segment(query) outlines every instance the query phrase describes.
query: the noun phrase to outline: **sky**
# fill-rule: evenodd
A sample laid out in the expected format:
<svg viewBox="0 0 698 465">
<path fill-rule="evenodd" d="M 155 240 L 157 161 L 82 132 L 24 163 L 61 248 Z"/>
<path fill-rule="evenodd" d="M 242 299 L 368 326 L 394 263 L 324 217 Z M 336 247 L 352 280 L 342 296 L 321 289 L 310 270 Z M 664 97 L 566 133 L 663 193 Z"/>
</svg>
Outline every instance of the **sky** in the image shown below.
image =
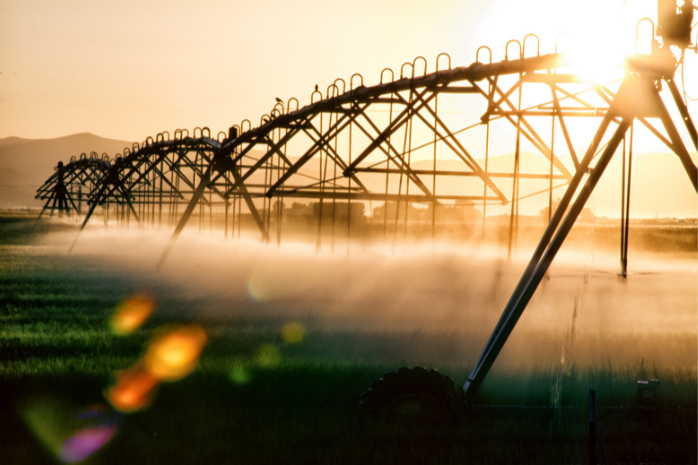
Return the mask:
<svg viewBox="0 0 698 465">
<path fill-rule="evenodd" d="M 140 141 L 163 130 L 209 126 L 214 134 L 248 117 L 256 127 L 261 116 L 271 110 L 277 96 L 285 101 L 294 96 L 307 105 L 316 83 L 324 90 L 339 76 L 347 80 L 354 73 L 362 73 L 367 85 L 378 83 L 380 71 L 387 66 L 399 70 L 401 64 L 420 55 L 426 57 L 433 72 L 435 56 L 448 51 L 455 66 L 466 66 L 475 61 L 475 51 L 481 44 L 492 47 L 495 61 L 503 59 L 506 41 L 534 32 L 541 38 L 541 53 L 552 53 L 557 33 L 567 31 L 586 47 L 600 44 L 628 50 L 634 46 L 636 21 L 644 16 L 656 18 L 655 0 L 494 0 L 486 2 L 470 0 L 359 0 L 338 2 L 313 0 L 239 2 L 216 0 L 183 1 L 81 0 L 0 0 L 0 138 L 11 136 L 30 138 L 51 138 L 84 132 L 121 140 Z M 686 70 L 698 72 L 698 56 L 690 53 Z M 646 150 L 665 150 L 659 145 Z M 698 96 L 698 83 L 691 89 Z"/>
</svg>

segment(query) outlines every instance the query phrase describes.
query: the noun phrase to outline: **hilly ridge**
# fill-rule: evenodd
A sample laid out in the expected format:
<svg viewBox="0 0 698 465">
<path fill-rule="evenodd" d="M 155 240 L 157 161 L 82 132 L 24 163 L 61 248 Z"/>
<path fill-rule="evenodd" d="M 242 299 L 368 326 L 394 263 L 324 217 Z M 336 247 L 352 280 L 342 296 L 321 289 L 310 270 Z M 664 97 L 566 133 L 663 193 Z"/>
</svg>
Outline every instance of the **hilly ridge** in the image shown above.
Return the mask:
<svg viewBox="0 0 698 465">
<path fill-rule="evenodd" d="M 0 139 L 0 208 L 29 207 L 41 207 L 42 203 L 34 198 L 35 192 L 51 175 L 55 166 L 60 161 L 67 163 L 71 156 L 78 156 L 84 152 L 89 153 L 93 151 L 100 153 L 107 153 L 112 157 L 117 153 L 122 152 L 124 147 L 131 146 L 131 142 L 103 138 L 89 133 L 83 133 L 52 139 L 24 139 L 16 137 L 11 137 Z"/>
</svg>

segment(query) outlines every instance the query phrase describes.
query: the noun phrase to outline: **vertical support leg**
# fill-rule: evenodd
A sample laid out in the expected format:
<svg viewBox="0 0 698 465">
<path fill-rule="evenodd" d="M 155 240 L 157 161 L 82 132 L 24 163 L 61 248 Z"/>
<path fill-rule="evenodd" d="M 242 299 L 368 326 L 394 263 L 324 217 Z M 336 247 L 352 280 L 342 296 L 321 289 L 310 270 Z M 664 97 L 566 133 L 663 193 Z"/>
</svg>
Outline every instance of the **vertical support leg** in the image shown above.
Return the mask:
<svg viewBox="0 0 698 465">
<path fill-rule="evenodd" d="M 588 167 L 592 160 L 599 143 L 609 124 L 611 117 L 610 111 L 604 118 L 580 166 L 570 182 L 570 186 L 565 193 L 532 258 L 502 314 L 488 342 L 473 371 L 463 386 L 467 398 L 471 399 L 481 384 L 534 293 L 577 218 L 624 136 L 631 122 L 623 119 L 597 162 L 588 179 L 564 219 L 562 217 L 576 192 Z M 555 233 L 559 223 L 559 229 Z"/>
<path fill-rule="evenodd" d="M 409 123 L 409 134 L 408 138 L 407 159 L 407 170 L 411 170 L 411 159 L 412 145 L 413 123 L 412 118 Z M 405 202 L 404 235 L 404 243 L 407 244 L 408 240 L 408 227 L 410 203 L 407 199 Z M 410 178 L 408 175 L 406 178 L 406 197 L 409 198 L 410 186 Z"/>
<path fill-rule="evenodd" d="M 324 183 L 326 180 L 327 162 L 327 156 L 325 156 L 324 165 L 324 171 L 323 168 L 323 159 L 324 149 L 320 153 L 319 160 L 320 158 L 320 171 L 319 175 L 320 181 L 320 195 L 319 204 L 318 221 L 318 225 L 316 245 L 316 252 L 319 252 L 321 249 L 322 229 L 323 211 L 324 187 Z M 322 121 L 321 123 L 321 132 L 322 130 Z"/>
<path fill-rule="evenodd" d="M 229 205 L 229 201 L 227 197 L 225 199 L 225 204 L 224 225 L 224 238 L 227 239 L 228 235 L 228 219 Z"/>
<path fill-rule="evenodd" d="M 331 253 L 334 253 L 335 234 L 336 214 L 336 197 L 337 163 L 333 159 L 334 170 L 333 175 L 333 188 L 332 211 L 332 216 L 331 239 Z M 335 151 L 336 153 L 336 146 Z M 336 137 L 335 140 L 336 143 Z"/>
<path fill-rule="evenodd" d="M 622 237 L 621 274 L 623 278 L 627 278 L 628 250 L 629 226 L 629 209 L 630 205 L 631 183 L 632 164 L 633 144 L 633 126 L 630 127 L 630 138 L 628 156 L 627 181 L 627 190 L 624 196 L 625 203 L 624 214 L 625 218 L 624 219 L 625 223 L 622 228 L 623 238 Z"/>
<path fill-rule="evenodd" d="M 510 225 L 508 251 L 508 258 L 511 259 L 512 248 L 514 240 L 514 225 L 516 225 L 516 235 L 518 235 L 518 216 L 519 210 L 518 206 L 519 188 L 518 178 L 520 167 L 520 148 L 521 126 L 521 109 L 522 83 L 519 83 L 518 90 L 518 105 L 517 109 L 519 113 L 517 117 L 515 152 L 515 163 L 513 177 L 513 183 L 512 188 Z M 522 74 L 521 73 L 519 77 L 520 82 L 522 78 Z"/>
<path fill-rule="evenodd" d="M 432 231 L 432 251 L 435 241 L 435 217 L 437 201 L 436 198 L 437 193 L 436 188 L 436 181 L 437 177 L 434 173 L 432 180 L 432 195 L 433 193 L 431 227 Z M 433 163 L 433 171 L 436 172 L 437 168 L 437 140 L 438 136 L 437 131 L 433 131 L 434 135 L 433 144 L 434 142 Z M 434 113 L 438 116 L 438 92 L 434 99 L 435 100 Z M 435 115 L 434 121 L 434 128 L 437 127 L 438 120 Z M 486 166 L 487 164 L 487 159 L 488 147 L 486 144 Z M 489 123 L 487 126 L 487 133 L 489 136 Z M 483 213 L 485 210 L 485 205 L 483 200 Z M 487 188 L 486 183 L 485 184 L 485 193 Z"/>
<path fill-rule="evenodd" d="M 554 107 L 552 113 L 553 113 L 551 126 L 551 145 L 550 149 L 551 157 L 550 155 L 549 186 L 549 195 L 548 222 L 550 223 L 552 216 L 553 176 L 554 163 L 555 131 L 555 115 L 558 108 Z M 553 93 L 555 92 L 554 88 L 551 88 Z"/>
<path fill-rule="evenodd" d="M 78 184 L 78 212 L 78 216 L 79 218 L 82 214 L 82 184 L 80 181 Z"/>
<path fill-rule="evenodd" d="M 350 253 L 351 235 L 351 207 L 352 203 L 350 198 L 347 205 L 347 249 L 346 247 L 347 257 Z M 348 160 L 350 165 L 352 162 L 352 155 L 351 151 L 352 147 L 351 141 L 352 137 L 351 125 L 350 123 L 349 136 L 349 143 Z M 350 176 L 348 179 L 348 192 L 351 193 L 351 186 L 352 180 Z M 373 213 L 374 212 L 370 211 L 371 219 L 371 225 L 373 221 Z M 371 203 L 369 200 L 369 210 L 371 210 Z"/>
<path fill-rule="evenodd" d="M 241 229 L 242 209 L 242 200 L 241 196 L 238 196 L 237 200 L 238 204 L 238 220 L 237 224 L 238 228 L 238 240 L 240 240 L 241 236 Z"/>
<path fill-rule="evenodd" d="M 683 166 L 691 181 L 697 193 L 698 193 L 698 169 L 691 158 L 666 108 L 662 105 L 660 109 L 660 118 L 671 141 L 675 152 L 679 157 Z"/>
<path fill-rule="evenodd" d="M 281 227 L 283 226 L 284 216 L 284 201 L 283 197 L 278 197 L 279 207 L 276 212 L 276 246 L 281 248 Z"/>
<path fill-rule="evenodd" d="M 626 186 L 625 188 L 626 180 L 626 140 L 624 137 L 623 142 L 623 147 L 621 169 L 621 203 L 620 226 L 620 252 L 621 276 L 625 277 L 623 264 L 623 260 L 625 247 L 624 248 L 625 234 L 625 204 Z"/>
<path fill-rule="evenodd" d="M 483 183 L 483 207 L 482 230 L 482 243 L 484 246 L 486 235 L 486 227 L 487 193 L 487 183 Z M 489 149 L 490 123 L 488 118 L 486 125 L 486 136 L 485 159 L 485 175 L 488 176 Z M 436 193 L 434 189 L 434 196 L 436 196 Z"/>
<path fill-rule="evenodd" d="M 386 162 L 386 180 L 385 189 L 386 199 L 383 204 L 383 247 L 385 248 L 387 245 L 387 222 L 389 202 L 387 198 L 389 191 L 389 175 L 390 177 L 389 170 L 390 166 L 389 165 L 390 161 L 389 158 Z"/>
<path fill-rule="evenodd" d="M 694 146 L 698 151 L 698 133 L 689 113 L 686 104 L 681 96 L 674 80 L 672 79 L 667 79 L 666 81 L 675 102 L 683 120 L 687 130 L 689 133 Z"/>
<path fill-rule="evenodd" d="M 236 217 L 237 198 L 234 194 L 233 196 L 232 205 L 233 207 L 231 223 L 231 238 L 234 239 L 235 237 Z"/>
<path fill-rule="evenodd" d="M 246 187 L 242 181 L 241 177 L 234 167 L 232 171 L 237 186 L 237 190 L 240 192 L 241 196 L 245 200 L 246 204 L 262 235 L 262 242 L 269 243 L 269 235 L 267 230 L 264 225 L 264 222 L 257 209 Z M 238 225 L 238 238 L 240 234 L 240 225 Z M 239 210 L 241 210 L 240 206 Z"/>
<path fill-rule="evenodd" d="M 181 218 L 156 267 L 159 270 L 167 258 L 177 239 L 190 217 L 199 201 L 203 196 L 206 188 L 210 180 L 212 166 L 210 166 L 207 170 L 200 178 L 199 184 Z"/>
</svg>

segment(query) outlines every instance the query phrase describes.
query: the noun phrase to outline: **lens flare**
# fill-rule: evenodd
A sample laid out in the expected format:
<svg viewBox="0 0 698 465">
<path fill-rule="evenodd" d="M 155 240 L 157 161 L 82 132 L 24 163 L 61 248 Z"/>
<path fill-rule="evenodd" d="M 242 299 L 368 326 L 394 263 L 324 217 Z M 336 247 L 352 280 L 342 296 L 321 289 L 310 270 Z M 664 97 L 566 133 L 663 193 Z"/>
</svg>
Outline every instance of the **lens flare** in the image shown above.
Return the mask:
<svg viewBox="0 0 698 465">
<path fill-rule="evenodd" d="M 256 353 L 255 357 L 255 361 L 257 365 L 263 368 L 272 368 L 278 365 L 281 361 L 281 356 L 277 348 L 271 345 L 266 344 L 261 346 L 260 346 Z"/>
<path fill-rule="evenodd" d="M 150 405 L 153 397 L 155 388 L 158 383 L 158 379 L 147 370 L 140 366 L 123 371 L 118 375 L 117 384 L 105 391 L 105 396 L 114 409 L 124 413 L 133 412 L 144 408 Z"/>
<path fill-rule="evenodd" d="M 281 332 L 281 336 L 286 343 L 293 344 L 297 344 L 303 341 L 305 337 L 305 329 L 300 323 L 296 322 L 290 322 L 284 326 Z"/>
<path fill-rule="evenodd" d="M 203 329 L 196 326 L 183 326 L 170 331 L 154 340 L 149 347 L 144 359 L 145 367 L 152 376 L 162 381 L 176 381 L 187 375 L 196 368 L 200 354 L 207 341 L 207 336 Z"/>
<path fill-rule="evenodd" d="M 103 447 L 116 435 L 121 416 L 106 405 L 102 404 L 95 405 L 82 410 L 58 398 L 40 397 L 32 400 L 19 412 L 39 440 L 63 463 L 74 463 L 82 461 L 94 454 Z"/>
<path fill-rule="evenodd" d="M 139 294 L 127 299 L 118 305 L 116 310 L 110 321 L 111 328 L 116 334 L 123 335 L 130 334 L 142 325 L 154 310 L 157 305 L 155 300 L 147 294 Z"/>
<path fill-rule="evenodd" d="M 590 35 L 586 32 L 574 31 L 563 36 L 562 45 L 562 50 L 572 62 L 572 66 L 582 78 L 596 84 L 608 83 L 623 77 L 624 73 L 624 66 L 626 58 L 632 54 L 632 50 L 624 40 L 616 34 L 611 37 Z"/>
<path fill-rule="evenodd" d="M 79 431 L 69 438 L 64 441 L 59 454 L 59 459 L 66 463 L 76 463 L 84 460 L 100 449 L 113 438 L 117 431 L 116 425 L 105 425 L 91 428 L 87 428 Z"/>
<path fill-rule="evenodd" d="M 232 383 L 239 385 L 245 385 L 251 383 L 253 379 L 252 373 L 251 373 L 246 365 L 241 361 L 234 362 L 230 372 L 229 373 L 229 378 Z"/>
</svg>

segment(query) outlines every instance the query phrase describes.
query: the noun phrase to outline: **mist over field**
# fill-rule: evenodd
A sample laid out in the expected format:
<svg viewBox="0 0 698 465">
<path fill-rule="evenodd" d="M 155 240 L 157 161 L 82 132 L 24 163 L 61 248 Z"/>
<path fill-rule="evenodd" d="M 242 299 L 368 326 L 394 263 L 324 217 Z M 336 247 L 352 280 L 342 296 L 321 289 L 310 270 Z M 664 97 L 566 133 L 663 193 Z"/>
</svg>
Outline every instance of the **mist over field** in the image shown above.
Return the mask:
<svg viewBox="0 0 698 465">
<path fill-rule="evenodd" d="M 698 456 L 698 145 L 695 121 L 698 114 L 698 0 L 628 0 L 352 1 L 167 2 L 2 0 L 0 8 L 0 462 L 4 464 L 394 464 L 696 464 Z M 503 347 L 488 340 L 544 233 L 564 242 Z"/>
<path fill-rule="evenodd" d="M 65 271 L 119 276 L 124 291 L 148 291 L 161 302 L 159 314 L 162 318 L 190 318 L 209 327 L 213 338 L 217 331 L 263 322 L 273 327 L 289 321 L 300 321 L 311 333 L 306 344 L 313 345 L 313 331 L 337 342 L 317 353 L 318 359 L 334 357 L 368 360 L 398 359 L 413 364 L 448 366 L 473 366 L 521 274 L 531 251 L 522 248 L 509 262 L 504 248 L 424 242 L 405 245 L 353 245 L 349 257 L 344 248 L 316 253 L 314 244 L 286 242 L 279 247 L 248 240 L 237 241 L 185 232 L 160 272 L 154 268 L 170 236 L 163 233 L 109 230 L 83 233 L 71 255 L 65 252 L 75 236 L 71 232 L 38 239 L 49 246 L 44 252 L 61 258 Z M 619 269 L 617 254 L 592 248 L 564 246 L 495 363 L 494 370 L 558 365 L 564 355 L 566 364 L 636 367 L 642 363 L 696 369 L 698 288 L 695 253 L 630 252 L 630 276 L 625 280 L 617 276 Z M 365 344 L 341 343 L 345 334 L 366 335 Z"/>
<path fill-rule="evenodd" d="M 384 434 L 358 405 L 366 391 L 397 373 L 418 373 L 401 367 L 425 367 L 431 378 L 451 377 L 456 393 L 468 377 L 524 267 L 539 230 L 522 226 L 512 259 L 508 261 L 506 243 L 494 238 L 484 243 L 443 233 L 439 242 L 405 240 L 404 233 L 354 238 L 349 251 L 341 237 L 325 241 L 319 253 L 312 234 L 301 241 L 286 233 L 281 246 L 260 244 L 258 234 L 248 227 L 237 240 L 225 239 L 221 230 L 197 232 L 195 226 L 185 229 L 160 272 L 155 267 L 170 237 L 169 232 L 92 224 L 77 238 L 76 218 L 56 217 L 41 222 L 28 238 L 34 217 L 15 213 L 1 217 L 0 240 L 0 338 L 3 428 L 0 437 L 0 463 L 34 463 L 61 455 L 62 449 L 38 446 L 40 442 L 68 443 L 85 423 L 116 415 L 108 405 L 131 370 L 147 362 L 157 342 L 183 328 L 194 329 L 206 339 L 198 365 L 186 379 L 161 384 L 143 406 L 108 431 L 116 436 L 98 454 L 103 463 L 161 463 L 176 455 L 181 463 L 215 462 L 226 456 L 231 462 L 268 463 L 279 457 L 299 456 L 297 463 L 312 463 L 311 455 L 321 453 L 333 464 L 354 452 L 364 464 L 377 454 L 404 454 L 409 464 L 415 456 L 404 444 L 437 444 L 446 456 L 480 456 L 480 463 L 508 463 L 521 456 L 540 457 L 539 463 L 582 462 L 586 455 L 589 389 L 596 389 L 599 408 L 599 448 L 610 463 L 687 463 L 695 452 L 697 300 L 695 224 L 631 226 L 628 280 L 618 278 L 617 231 L 610 225 L 579 224 L 573 231 L 473 400 L 474 407 L 455 423 Z M 157 309 L 130 334 L 117 331 L 116 318 L 135 301 L 156 303 Z M 641 407 L 637 380 L 662 380 L 654 408 Z"/>
</svg>

